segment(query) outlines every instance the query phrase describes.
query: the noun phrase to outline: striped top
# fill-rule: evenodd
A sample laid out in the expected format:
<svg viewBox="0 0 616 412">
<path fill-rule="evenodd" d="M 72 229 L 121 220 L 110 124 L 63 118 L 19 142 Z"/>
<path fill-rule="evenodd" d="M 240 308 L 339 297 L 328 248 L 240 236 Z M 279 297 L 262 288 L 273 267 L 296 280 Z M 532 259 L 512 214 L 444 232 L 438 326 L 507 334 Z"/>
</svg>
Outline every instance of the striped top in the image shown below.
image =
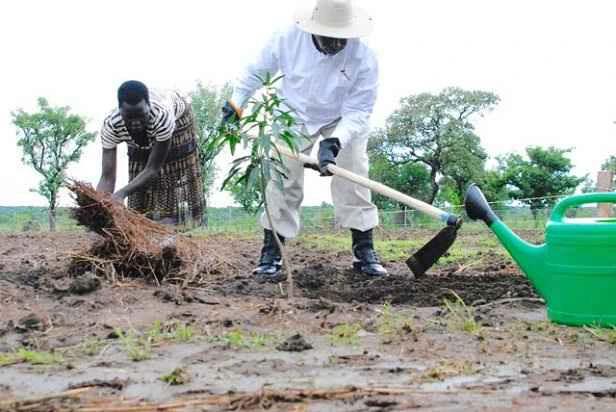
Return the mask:
<svg viewBox="0 0 616 412">
<path fill-rule="evenodd" d="M 150 112 L 146 132 L 149 144 L 140 147 L 151 148 L 155 141 L 165 141 L 171 138 L 175 129 L 175 121 L 182 116 L 186 108 L 186 101 L 177 91 L 162 91 L 150 90 Z M 103 149 L 114 149 L 119 143 L 126 142 L 130 145 L 136 145 L 129 133 L 121 116 L 118 107 L 105 118 L 100 133 Z"/>
</svg>

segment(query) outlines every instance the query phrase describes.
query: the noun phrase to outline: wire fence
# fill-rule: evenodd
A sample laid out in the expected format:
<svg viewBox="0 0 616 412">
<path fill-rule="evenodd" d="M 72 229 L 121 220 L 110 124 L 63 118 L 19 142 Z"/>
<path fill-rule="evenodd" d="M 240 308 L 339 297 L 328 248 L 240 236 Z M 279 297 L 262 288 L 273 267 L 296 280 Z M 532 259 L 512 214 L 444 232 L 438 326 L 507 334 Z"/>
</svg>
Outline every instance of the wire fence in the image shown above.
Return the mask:
<svg viewBox="0 0 616 412">
<path fill-rule="evenodd" d="M 223 211 L 217 210 L 208 217 L 208 226 L 199 231 L 219 232 L 249 233 L 261 230 L 258 221 L 257 216 L 245 213 L 240 209 L 229 209 Z M 404 209 L 400 210 L 379 210 L 379 221 L 380 227 L 386 230 L 407 229 L 437 229 L 443 226 L 442 222 L 415 210 Z M 503 221 L 512 227 L 524 229 L 540 228 L 546 224 L 551 212 L 551 208 L 539 209 L 533 213 L 529 208 L 519 207 L 500 207 L 494 211 Z M 335 232 L 343 230 L 335 216 L 333 208 L 303 208 L 301 214 L 302 230 L 313 232 Z M 463 216 L 466 227 L 482 228 L 483 223 L 472 222 L 461 208 L 449 208 L 448 212 Z"/>
<path fill-rule="evenodd" d="M 204 221 L 206 225 L 194 230 L 198 232 L 216 232 L 249 233 L 261 231 L 258 221 L 258 215 L 251 214 L 238 207 L 227 207 L 225 208 L 208 208 Z M 46 208 L 34 207 L 0 207 L 0 232 L 5 233 L 48 231 L 48 217 Z M 519 206 L 513 206 L 500 202 L 492 204 L 494 211 L 504 222 L 513 228 L 522 229 L 542 228 L 548 220 L 551 213 L 551 208 L 538 209 L 531 211 L 529 207 Z M 420 212 L 408 209 L 397 210 L 379 210 L 380 225 L 384 230 L 407 229 L 436 229 L 442 227 L 443 223 Z M 342 230 L 335 216 L 333 207 L 329 206 L 322 207 L 302 207 L 301 212 L 302 230 L 318 232 L 320 231 L 335 232 Z M 56 226 L 59 232 L 70 232 L 82 230 L 70 216 L 70 208 L 59 208 L 57 212 Z M 482 228 L 483 224 L 472 222 L 466 216 L 463 208 L 458 206 L 444 210 L 462 216 L 465 221 L 465 228 L 469 230 Z M 569 210 L 569 217 L 596 217 L 596 207 L 583 207 Z"/>
</svg>

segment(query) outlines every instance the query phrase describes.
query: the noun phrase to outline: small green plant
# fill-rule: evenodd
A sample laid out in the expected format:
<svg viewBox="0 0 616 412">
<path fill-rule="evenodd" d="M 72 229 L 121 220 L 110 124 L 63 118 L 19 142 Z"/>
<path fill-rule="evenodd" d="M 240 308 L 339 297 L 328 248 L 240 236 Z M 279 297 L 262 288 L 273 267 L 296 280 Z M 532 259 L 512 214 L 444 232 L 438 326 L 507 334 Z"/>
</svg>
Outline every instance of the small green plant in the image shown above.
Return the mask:
<svg viewBox="0 0 616 412">
<path fill-rule="evenodd" d="M 450 330 L 455 331 L 460 331 L 474 335 L 479 335 L 483 328 L 476 322 L 474 308 L 468 306 L 459 295 L 452 291 L 451 293 L 455 296 L 455 300 L 444 299 L 444 305 L 447 312 L 446 319 L 447 317 L 447 325 Z"/>
<path fill-rule="evenodd" d="M 194 333 L 192 326 L 188 324 L 182 323 L 178 323 L 173 333 L 173 340 L 177 342 L 187 343 L 193 339 Z"/>
<path fill-rule="evenodd" d="M 157 320 L 155 320 L 147 332 L 148 337 L 152 340 L 162 340 L 164 337 L 162 322 L 163 321 Z"/>
<path fill-rule="evenodd" d="M 171 341 L 185 343 L 191 341 L 195 335 L 195 333 L 192 326 L 186 323 L 176 321 L 166 324 L 159 320 L 155 320 L 147 333 L 148 337 L 152 343 L 156 343 L 166 341 Z"/>
<path fill-rule="evenodd" d="M 237 328 L 236 330 L 230 331 L 218 336 L 212 336 L 209 341 L 215 343 L 234 349 L 252 349 L 265 347 L 273 343 L 275 339 L 270 335 L 254 333 L 247 333 Z"/>
<path fill-rule="evenodd" d="M 580 333 L 580 329 L 560 326 L 549 321 L 516 321 L 508 329 L 511 334 L 518 339 L 521 336 L 528 337 L 529 333 L 535 333 L 555 340 L 561 344 L 567 343 L 572 344 L 587 342 L 590 337 L 584 333 Z"/>
<path fill-rule="evenodd" d="M 17 358 L 16 354 L 12 353 L 0 353 L 0 367 L 2 366 L 6 366 L 11 365 L 17 363 L 19 363 L 19 359 Z"/>
<path fill-rule="evenodd" d="M 159 379 L 171 385 L 181 385 L 185 384 L 190 383 L 192 379 L 190 374 L 185 368 L 179 367 L 175 369 L 169 374 L 163 376 Z"/>
<path fill-rule="evenodd" d="M 389 302 L 384 302 L 381 313 L 377 321 L 377 333 L 383 338 L 384 342 L 390 342 L 397 336 L 412 332 L 413 328 L 411 319 L 402 315 L 399 313 L 394 313 Z"/>
<path fill-rule="evenodd" d="M 100 339 L 95 337 L 89 337 L 82 345 L 82 352 L 88 356 L 93 356 L 98 355 L 104 346 L 104 342 Z"/>
<path fill-rule="evenodd" d="M 131 329 L 124 333 L 121 328 L 116 328 L 115 331 L 119 338 L 125 352 L 132 361 L 136 362 L 149 359 L 151 355 L 151 337 L 140 337 L 135 330 Z"/>
<path fill-rule="evenodd" d="M 360 338 L 358 334 L 362 327 L 360 323 L 345 323 L 336 326 L 332 330 L 327 336 L 327 337 L 331 344 L 336 345 L 344 345 L 357 346 L 360 342 Z"/>
<path fill-rule="evenodd" d="M 43 352 L 31 351 L 24 348 L 19 348 L 15 353 L 6 353 L 0 354 L 0 366 L 7 366 L 19 363 L 28 363 L 32 365 L 49 365 L 63 362 L 63 358 L 59 353 L 53 352 Z"/>
<path fill-rule="evenodd" d="M 232 161 L 230 170 L 222 185 L 223 190 L 231 182 L 240 187 L 244 193 L 254 193 L 257 197 L 257 206 L 263 205 L 266 216 L 283 259 L 282 264 L 289 283 L 288 297 L 293 299 L 294 289 L 293 274 L 288 264 L 288 260 L 273 221 L 266 189 L 267 184 L 277 184 L 281 189 L 288 172 L 280 152 L 276 144 L 284 145 L 294 153 L 298 151 L 297 142 L 301 136 L 296 129 L 296 120 L 291 111 L 287 109 L 275 85 L 283 76 L 273 78 L 271 73 L 266 73 L 265 77 L 261 79 L 264 92 L 260 98 L 251 100 L 252 111 L 240 120 L 239 124 L 227 124 L 219 134 L 210 144 L 212 150 L 221 148 L 228 145 L 233 156 L 237 147 L 240 143 L 249 151 L 249 155 L 239 157 Z"/>
<path fill-rule="evenodd" d="M 585 327 L 584 329 L 590 333 L 594 337 L 611 345 L 616 345 L 616 327 L 609 328 L 591 327 Z"/>
<path fill-rule="evenodd" d="M 421 383 L 426 383 L 440 381 L 453 377 L 460 376 L 467 376 L 475 374 L 480 371 L 480 368 L 476 367 L 473 362 L 466 360 L 441 360 L 437 366 L 423 371 L 416 379 Z"/>
<path fill-rule="evenodd" d="M 18 350 L 18 355 L 22 361 L 34 365 L 45 365 L 61 363 L 63 361 L 63 357 L 59 353 L 53 352 L 43 352 L 31 351 L 21 348 L 23 349 Z"/>
</svg>

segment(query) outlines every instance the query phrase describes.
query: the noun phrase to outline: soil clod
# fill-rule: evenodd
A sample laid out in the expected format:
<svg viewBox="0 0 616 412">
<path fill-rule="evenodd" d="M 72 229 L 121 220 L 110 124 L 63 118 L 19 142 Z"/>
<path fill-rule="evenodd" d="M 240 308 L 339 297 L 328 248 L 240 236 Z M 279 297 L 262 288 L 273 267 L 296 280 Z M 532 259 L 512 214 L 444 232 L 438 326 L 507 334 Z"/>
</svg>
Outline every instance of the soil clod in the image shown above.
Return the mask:
<svg viewBox="0 0 616 412">
<path fill-rule="evenodd" d="M 70 294 L 80 295 L 84 295 L 93 292 L 98 289 L 101 285 L 101 280 L 94 274 L 90 272 L 74 279 L 71 283 L 68 290 Z"/>
<path fill-rule="evenodd" d="M 280 351 L 293 352 L 300 352 L 308 350 L 313 349 L 313 346 L 305 340 L 305 338 L 300 334 L 295 334 L 284 341 L 277 346 L 276 345 L 276 349 Z"/>
<path fill-rule="evenodd" d="M 15 326 L 15 331 L 19 333 L 26 333 L 30 331 L 39 331 L 44 329 L 44 322 L 36 313 L 31 313 L 21 318 L 20 318 Z"/>
<path fill-rule="evenodd" d="M 128 384 L 130 380 L 126 379 L 115 378 L 110 380 L 104 380 L 96 379 L 75 384 L 69 385 L 68 390 L 92 387 L 106 388 L 110 388 L 118 391 L 122 391 Z"/>
</svg>

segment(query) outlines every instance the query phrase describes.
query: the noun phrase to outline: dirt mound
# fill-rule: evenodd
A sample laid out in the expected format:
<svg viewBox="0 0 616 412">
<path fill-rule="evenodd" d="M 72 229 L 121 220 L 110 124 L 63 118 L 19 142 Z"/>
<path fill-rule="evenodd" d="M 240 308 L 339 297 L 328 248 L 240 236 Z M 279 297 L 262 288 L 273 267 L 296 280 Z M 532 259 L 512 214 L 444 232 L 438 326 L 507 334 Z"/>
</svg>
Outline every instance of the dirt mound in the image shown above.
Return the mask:
<svg viewBox="0 0 616 412">
<path fill-rule="evenodd" d="M 434 272 L 416 280 L 401 268 L 391 272 L 387 277 L 372 279 L 348 269 L 342 269 L 334 264 L 320 263 L 297 268 L 294 276 L 297 288 L 304 297 L 316 299 L 322 298 L 335 302 L 355 302 L 379 304 L 387 301 L 393 304 L 409 304 L 422 307 L 440 306 L 445 298 L 452 298 L 452 290 L 469 304 L 476 302 L 489 302 L 506 298 L 536 298 L 537 294 L 526 278 L 506 268 L 499 271 L 483 271 L 456 273 L 446 270 Z M 210 283 L 210 289 L 216 293 L 228 296 L 260 296 L 266 298 L 283 297 L 279 284 L 260 283 L 251 276 L 237 276 Z"/>
<path fill-rule="evenodd" d="M 455 292 L 466 302 L 471 303 L 477 301 L 492 301 L 503 298 L 520 297 L 537 297 L 529 281 L 518 275 L 489 274 L 477 274 L 473 276 L 453 274 L 439 276 L 430 275 L 417 279 L 403 275 L 391 275 L 383 278 L 369 279 L 365 276 L 349 270 L 343 272 L 332 270 L 320 265 L 304 268 L 296 277 L 298 285 L 307 297 L 315 298 L 322 297 L 333 301 L 348 302 L 382 303 L 388 301 L 393 304 L 410 304 L 418 306 L 439 306 L 445 297 L 452 297 L 451 291 Z"/>
</svg>

